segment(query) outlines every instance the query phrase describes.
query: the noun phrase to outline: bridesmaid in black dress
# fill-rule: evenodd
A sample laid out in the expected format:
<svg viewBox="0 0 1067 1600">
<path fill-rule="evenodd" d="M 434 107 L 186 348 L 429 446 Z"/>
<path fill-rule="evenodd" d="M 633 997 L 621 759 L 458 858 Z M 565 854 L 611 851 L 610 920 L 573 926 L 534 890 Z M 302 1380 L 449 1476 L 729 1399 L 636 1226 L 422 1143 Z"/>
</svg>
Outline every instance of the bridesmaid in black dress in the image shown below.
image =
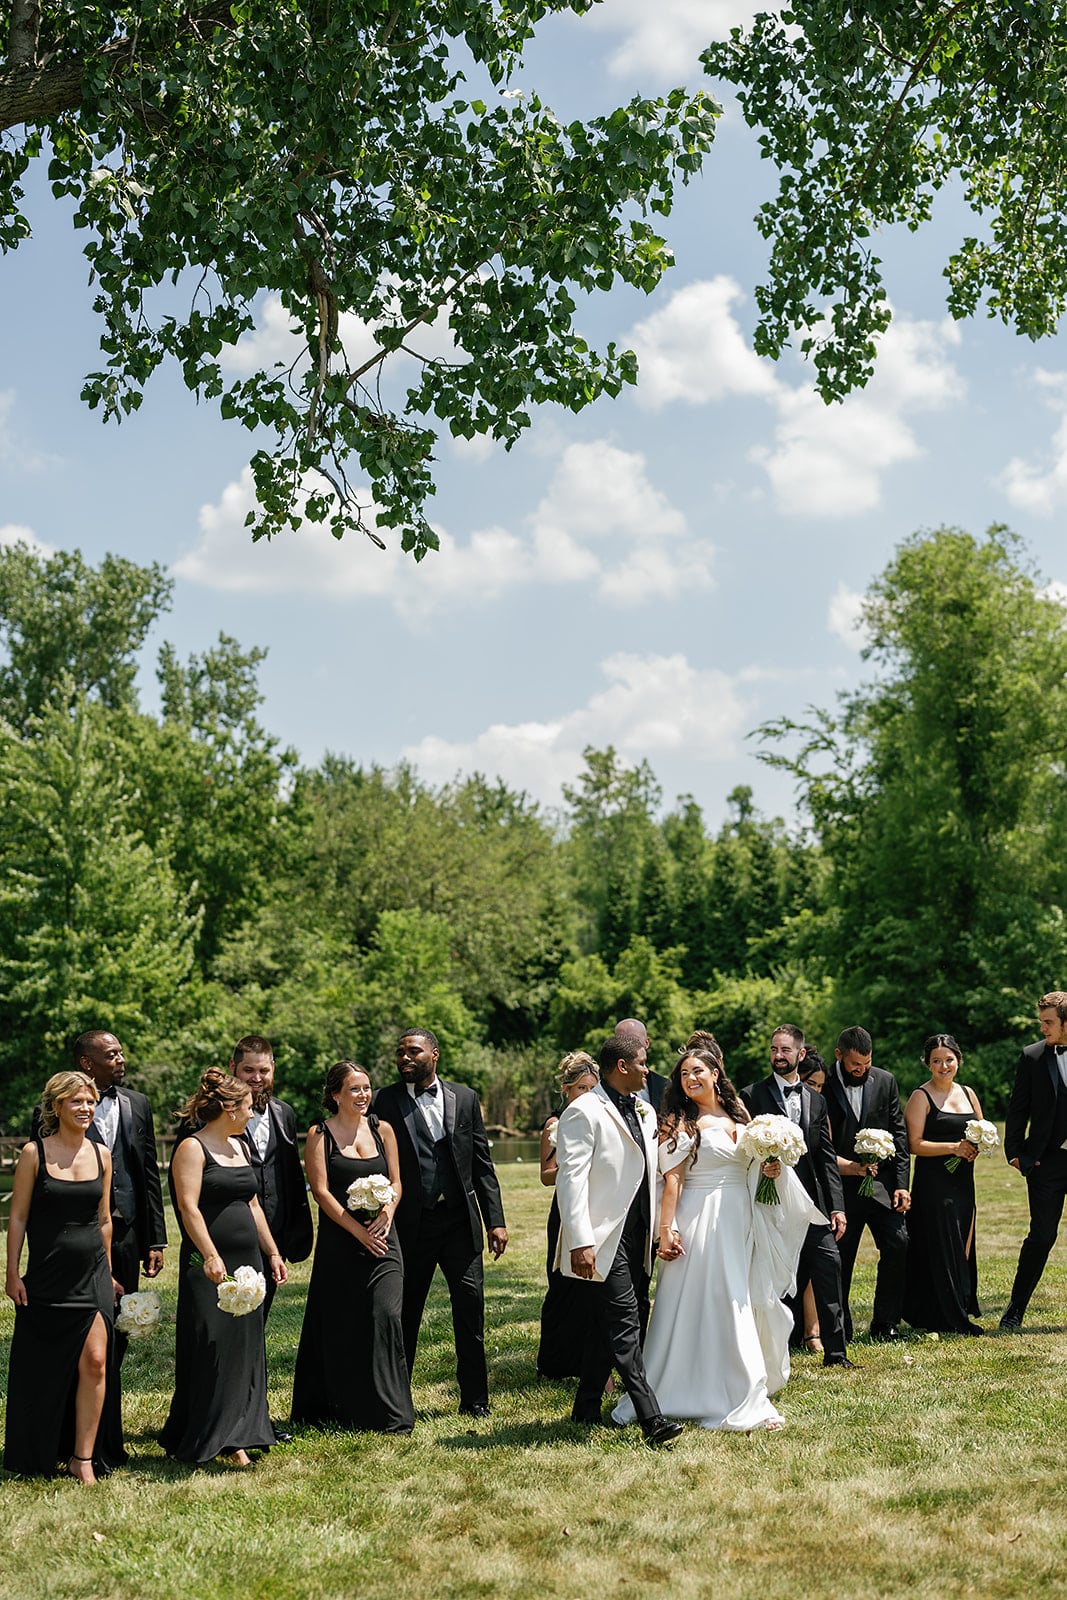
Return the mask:
<svg viewBox="0 0 1067 1600">
<path fill-rule="evenodd" d="M 547 1223 L 547 1253 L 546 1266 L 548 1286 L 541 1311 L 537 1372 L 540 1377 L 559 1379 L 579 1376 L 590 1313 L 589 1298 L 582 1281 L 565 1277 L 553 1267 L 561 1223 L 557 1200 L 554 1193 Z M 576 1051 L 564 1056 L 557 1071 L 560 1093 L 565 1106 L 578 1096 L 592 1089 L 599 1080 L 598 1066 L 586 1052 Z M 540 1174 L 542 1185 L 554 1188 L 557 1172 L 555 1133 L 560 1118 L 554 1114 L 546 1120 L 541 1134 Z"/>
<path fill-rule="evenodd" d="M 48 1079 L 41 1102 L 41 1137 L 23 1147 L 14 1178 L 7 1241 L 6 1292 L 17 1307 L 9 1368 L 4 1465 L 8 1471 L 31 1476 L 51 1475 L 62 1458 L 68 1475 L 90 1485 L 127 1459 L 122 1440 L 118 1367 L 113 1348 L 115 1296 L 122 1291 L 111 1274 L 110 1151 L 86 1137 L 99 1095 L 91 1079 L 80 1071 L 65 1071 Z M 29 1261 L 24 1277 L 19 1272 L 22 1245 L 29 1238 Z"/>
<path fill-rule="evenodd" d="M 955 1082 L 962 1060 L 961 1048 L 951 1035 L 937 1033 L 926 1040 L 922 1052 L 931 1077 L 909 1097 L 905 1112 L 911 1154 L 916 1157 L 908 1218 L 908 1273 L 903 1315 L 912 1326 L 933 1331 L 980 1335 L 984 1330 L 970 1319 L 980 1314 L 977 1296 L 974 1169 L 977 1147 L 963 1136 L 968 1121 L 983 1118 L 980 1103 L 972 1090 Z M 958 1167 L 949 1172 L 945 1161 L 952 1156 L 961 1157 Z"/>
<path fill-rule="evenodd" d="M 402 1191 L 395 1131 L 369 1111 L 372 1088 L 367 1071 L 349 1060 L 330 1067 L 321 1099 L 327 1115 L 308 1131 L 304 1168 L 319 1209 L 318 1233 L 295 1371 L 292 1416 L 295 1423 L 406 1435 L 412 1431 L 414 1415 L 402 1334 L 403 1262 L 392 1220 Z M 349 1210 L 347 1189 L 355 1180 L 374 1175 L 389 1179 L 395 1197 L 375 1213 Z"/>
<path fill-rule="evenodd" d="M 210 1069 L 180 1113 L 198 1131 L 176 1146 L 170 1166 L 171 1187 L 181 1231 L 174 1395 L 160 1442 L 169 1456 L 199 1465 L 220 1456 L 233 1466 L 252 1466 L 247 1450 L 267 1448 L 276 1441 L 267 1406 L 263 1306 L 237 1318 L 218 1308 L 217 1285 L 243 1265 L 260 1272 L 266 1255 L 275 1284 L 286 1282 L 286 1267 L 260 1207 L 255 1176 L 241 1138 L 252 1112 L 252 1092 L 247 1085 L 218 1069 Z"/>
</svg>

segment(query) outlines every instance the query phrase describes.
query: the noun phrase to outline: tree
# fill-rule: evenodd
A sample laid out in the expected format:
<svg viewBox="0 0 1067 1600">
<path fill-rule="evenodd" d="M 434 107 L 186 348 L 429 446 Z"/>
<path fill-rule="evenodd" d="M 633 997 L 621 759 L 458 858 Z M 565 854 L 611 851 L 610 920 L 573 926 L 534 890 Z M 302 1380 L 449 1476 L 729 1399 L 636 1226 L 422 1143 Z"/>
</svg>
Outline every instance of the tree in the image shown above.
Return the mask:
<svg viewBox="0 0 1067 1600">
<path fill-rule="evenodd" d="M 837 716 L 825 713 L 801 731 L 784 722 L 767 729 L 774 737 L 803 733 L 799 754 L 771 757 L 796 772 L 832 870 L 825 954 L 838 979 L 841 1016 L 867 1020 L 889 1050 L 912 1062 L 924 1035 L 941 1028 L 957 1033 L 964 1045 L 997 1047 L 1032 1010 L 1036 993 L 1058 981 L 1067 963 L 1067 870 L 1063 849 L 1067 810 L 1063 773 L 1067 750 L 1067 629 L 1062 606 L 1044 595 L 1017 539 L 1003 528 L 992 528 L 983 541 L 955 528 L 917 535 L 904 543 L 869 593 L 864 612 L 879 675 L 845 701 Z M 989 1085 L 999 1097 L 1012 1055 L 1006 1045 Z"/>
<path fill-rule="evenodd" d="M 769 279 L 756 293 L 762 318 L 754 340 L 758 352 L 776 357 L 799 330 L 804 351 L 813 351 L 819 391 L 830 400 L 869 378 L 876 352 L 875 338 L 891 316 L 871 238 L 881 226 L 901 222 L 914 231 L 930 218 L 936 192 L 955 180 L 984 227 L 963 239 L 947 263 L 949 309 L 956 318 L 972 315 L 985 296 L 990 312 L 1034 338 L 1053 332 L 1067 302 L 1067 239 L 1061 185 L 1062 153 L 1067 127 L 1067 34 L 1060 5 L 1022 0 L 991 6 L 959 2 L 902 6 L 894 0 L 811 0 L 778 13 L 760 14 L 747 34 L 739 29 L 704 52 L 706 71 L 736 87 L 745 119 L 760 132 L 761 151 L 780 171 L 777 195 L 756 214 L 760 231 L 771 243 Z"/>
<path fill-rule="evenodd" d="M 0 549 L 0 642 L 8 658 L 0 668 L 0 715 L 18 728 L 62 693 L 68 696 L 84 695 L 113 710 L 135 707 L 136 657 L 152 624 L 169 605 L 172 583 L 158 563 L 144 567 L 123 558 L 106 555 L 97 569 L 87 565 L 79 551 L 60 552 L 44 559 L 22 543 Z"/>
<path fill-rule="evenodd" d="M 96 288 L 106 365 L 88 377 L 83 398 L 116 419 L 140 405 L 146 380 L 167 357 L 176 360 L 191 391 L 220 402 L 222 414 L 274 436 L 252 459 L 260 509 L 252 515 L 256 537 L 329 517 L 333 531 L 392 526 L 418 558 L 437 543 L 422 509 L 432 487 L 433 418 L 462 438 L 486 433 L 510 446 L 529 423 L 527 407 L 550 399 L 576 409 L 634 379 L 635 359 L 611 346 L 600 356 L 573 329 L 573 294 L 606 289 L 619 280 L 650 291 L 670 263 L 670 251 L 644 217 L 670 211 L 675 182 L 697 171 L 713 137 L 717 107 L 703 94 L 637 100 L 605 116 L 563 127 L 537 96 L 499 88 L 517 71 L 535 24 L 549 12 L 587 10 L 588 0 L 83 0 L 6 0 L 7 56 L 0 78 L 0 125 L 11 141 L 0 154 L 0 248 L 14 248 L 30 229 L 20 207 L 24 172 L 47 151 L 53 192 L 71 199 Z M 256 296 L 272 290 L 301 336 L 293 360 L 227 382 L 219 354 L 255 325 Z M 381 379 L 403 353 L 415 359 L 416 375 L 400 404 L 383 399 Z M 434 321 L 446 324 L 451 355 L 430 355 L 424 338 Z M 460 57 L 469 60 L 487 98 L 464 97 Z M 362 499 L 348 478 L 353 458 L 371 486 Z"/>
<path fill-rule="evenodd" d="M 0 1064 L 7 1087 L 5 1114 L 17 1126 L 28 1124 L 28 1109 L 49 1074 L 67 1064 L 71 1039 L 90 1026 L 116 1030 L 133 1054 L 165 1040 L 180 990 L 191 974 L 198 917 L 189 908 L 163 853 L 149 847 L 138 829 L 107 712 L 70 691 L 71 705 L 48 706 L 21 733 L 0 725 L 0 768 L 4 782 L 4 824 L 0 839 Z"/>
</svg>

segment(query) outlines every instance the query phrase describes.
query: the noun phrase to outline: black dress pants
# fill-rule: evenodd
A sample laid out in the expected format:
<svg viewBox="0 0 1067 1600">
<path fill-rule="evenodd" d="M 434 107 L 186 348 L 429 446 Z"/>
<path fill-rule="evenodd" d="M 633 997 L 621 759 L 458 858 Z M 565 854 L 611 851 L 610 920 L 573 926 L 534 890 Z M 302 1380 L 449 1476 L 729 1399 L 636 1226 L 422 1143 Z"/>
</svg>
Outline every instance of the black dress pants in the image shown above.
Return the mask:
<svg viewBox="0 0 1067 1600">
<path fill-rule="evenodd" d="M 645 1267 L 648 1225 L 637 1200 L 631 1206 L 612 1265 L 602 1282 L 585 1282 L 585 1290 L 592 1298 L 592 1308 L 572 1416 L 576 1422 L 600 1422 L 603 1391 L 613 1364 L 618 1370 L 624 1386 L 633 1403 L 639 1423 L 659 1414 L 658 1402 L 647 1381 L 642 1354 L 641 1300 L 648 1297 L 649 1275 Z"/>
<path fill-rule="evenodd" d="M 841 1258 L 838 1244 L 827 1224 L 811 1224 L 808 1229 L 798 1262 L 796 1295 L 785 1302 L 793 1310 L 795 1326 L 799 1326 L 799 1339 L 803 1338 L 803 1294 L 807 1283 L 811 1283 L 819 1316 L 820 1337 L 826 1356 L 836 1358 L 846 1356 L 845 1321 Z"/>
<path fill-rule="evenodd" d="M 488 1383 L 484 1339 L 484 1290 L 482 1250 L 474 1245 L 468 1208 L 441 1204 L 423 1210 L 419 1227 L 399 1235 L 404 1264 L 402 1327 L 409 1374 L 413 1371 L 421 1322 L 435 1269 L 440 1267 L 449 1290 L 457 1364 L 460 1405 L 464 1408 L 488 1405 Z"/>
<path fill-rule="evenodd" d="M 1021 1311 L 1025 1310 L 1041 1276 L 1056 1239 L 1067 1193 L 1067 1152 L 1053 1148 L 1026 1177 L 1030 1215 L 1030 1228 L 1021 1248 L 1016 1276 L 1011 1295 L 1011 1303 Z"/>
<path fill-rule="evenodd" d="M 849 1300 L 851 1282 L 857 1253 L 864 1227 L 869 1228 L 879 1254 L 872 1314 L 872 1327 L 883 1328 L 898 1324 L 902 1314 L 908 1240 L 905 1213 L 893 1211 L 878 1195 L 861 1198 L 858 1192 L 861 1179 L 845 1179 L 846 1231 L 838 1245 L 841 1260 L 846 1339 L 852 1339 L 853 1331 Z"/>
</svg>

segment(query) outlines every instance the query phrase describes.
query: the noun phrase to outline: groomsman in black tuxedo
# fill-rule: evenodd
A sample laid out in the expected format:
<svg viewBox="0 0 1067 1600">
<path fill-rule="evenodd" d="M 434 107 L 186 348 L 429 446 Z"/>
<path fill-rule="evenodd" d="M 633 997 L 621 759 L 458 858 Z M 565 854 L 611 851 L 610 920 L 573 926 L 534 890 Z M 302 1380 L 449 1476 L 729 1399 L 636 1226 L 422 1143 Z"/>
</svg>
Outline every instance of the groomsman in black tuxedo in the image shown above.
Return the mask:
<svg viewBox="0 0 1067 1600">
<path fill-rule="evenodd" d="M 313 1242 L 313 1226 L 298 1142 L 296 1116 L 292 1106 L 274 1096 L 275 1066 L 272 1044 L 264 1036 L 251 1035 L 241 1038 L 233 1048 L 228 1070 L 252 1091 L 253 1113 L 244 1134 L 256 1175 L 259 1198 L 272 1236 L 286 1262 L 301 1262 L 310 1255 Z M 268 1259 L 264 1258 L 264 1275 L 267 1287 L 264 1316 L 269 1312 L 276 1290 Z"/>
<path fill-rule="evenodd" d="M 771 1076 L 742 1090 L 741 1096 L 752 1115 L 786 1115 L 801 1129 L 807 1149 L 794 1170 L 814 1203 L 830 1219 L 828 1224 L 810 1224 L 798 1263 L 796 1299 L 789 1302 L 796 1316 L 807 1283 L 811 1282 L 819 1314 L 820 1334 L 824 1351 L 824 1366 L 854 1368 L 847 1354 L 839 1242 L 846 1230 L 846 1218 L 837 1158 L 829 1133 L 825 1100 L 800 1080 L 798 1068 L 805 1055 L 804 1032 L 794 1024 L 785 1024 L 774 1030 L 770 1052 Z"/>
<path fill-rule="evenodd" d="M 74 1065 L 92 1078 L 100 1096 L 88 1136 L 109 1148 L 112 1155 L 112 1272 L 126 1293 L 137 1292 L 141 1267 L 150 1280 L 163 1269 L 166 1234 L 153 1117 L 149 1102 L 141 1092 L 125 1087 L 125 1056 L 117 1037 L 101 1029 L 80 1034 L 73 1047 Z M 121 1333 L 115 1340 L 119 1361 L 125 1353 L 127 1339 Z"/>
<path fill-rule="evenodd" d="M 841 1248 L 847 1338 L 853 1334 L 849 1295 L 856 1255 L 864 1227 L 869 1228 L 879 1253 L 870 1336 L 877 1341 L 894 1341 L 900 1338 L 899 1322 L 903 1300 L 908 1239 L 905 1216 L 910 1207 L 910 1160 L 908 1140 L 896 1080 L 890 1072 L 872 1066 L 873 1042 L 868 1031 L 855 1025 L 841 1032 L 837 1041 L 835 1065 L 829 1071 L 823 1091 L 842 1180 L 847 1227 Z M 874 1195 L 865 1198 L 858 1193 L 870 1164 L 855 1158 L 856 1133 L 868 1127 L 889 1131 L 895 1146 L 894 1154 L 874 1169 Z"/>
<path fill-rule="evenodd" d="M 1024 1048 L 1017 1063 L 1015 1085 L 1009 1102 L 1005 1125 L 1005 1154 L 1010 1164 L 1026 1176 L 1031 1226 L 1023 1242 L 1009 1304 L 999 1323 L 1006 1330 L 1017 1331 L 1056 1239 L 1067 1192 L 1067 992 L 1053 990 L 1038 1001 L 1038 1016 L 1042 1040 Z"/>
<path fill-rule="evenodd" d="M 494 1259 L 503 1255 L 508 1239 L 499 1187 L 477 1096 L 471 1087 L 438 1079 L 439 1042 L 429 1029 L 415 1028 L 402 1034 L 396 1051 L 398 1082 L 378 1090 L 372 1110 L 395 1130 L 399 1154 L 402 1195 L 394 1218 L 404 1262 L 403 1332 L 409 1372 L 413 1369 L 422 1317 L 435 1269 L 440 1265 L 451 1299 L 461 1413 L 482 1419 L 490 1414 L 484 1337 L 483 1222 Z"/>
</svg>

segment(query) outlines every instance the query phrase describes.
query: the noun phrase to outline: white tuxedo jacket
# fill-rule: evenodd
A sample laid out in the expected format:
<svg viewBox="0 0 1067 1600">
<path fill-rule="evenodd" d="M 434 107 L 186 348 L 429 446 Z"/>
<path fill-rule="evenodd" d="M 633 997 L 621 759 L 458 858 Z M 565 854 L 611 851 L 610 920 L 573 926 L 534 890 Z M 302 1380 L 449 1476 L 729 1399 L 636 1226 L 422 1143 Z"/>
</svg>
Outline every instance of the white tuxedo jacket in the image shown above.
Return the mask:
<svg viewBox="0 0 1067 1600">
<path fill-rule="evenodd" d="M 638 1115 L 645 1148 L 638 1148 L 623 1119 L 600 1085 L 573 1100 L 563 1111 L 557 1127 L 557 1176 L 555 1185 L 561 1224 L 555 1264 L 565 1277 L 573 1277 L 570 1251 L 592 1245 L 595 1251 L 595 1281 L 602 1281 L 613 1263 L 630 1205 L 643 1182 L 648 1188 L 651 1227 L 646 1249 L 646 1269 L 651 1271 L 651 1238 L 657 1222 L 656 1182 L 658 1142 L 657 1117 L 647 1103 L 638 1100 Z"/>
</svg>

